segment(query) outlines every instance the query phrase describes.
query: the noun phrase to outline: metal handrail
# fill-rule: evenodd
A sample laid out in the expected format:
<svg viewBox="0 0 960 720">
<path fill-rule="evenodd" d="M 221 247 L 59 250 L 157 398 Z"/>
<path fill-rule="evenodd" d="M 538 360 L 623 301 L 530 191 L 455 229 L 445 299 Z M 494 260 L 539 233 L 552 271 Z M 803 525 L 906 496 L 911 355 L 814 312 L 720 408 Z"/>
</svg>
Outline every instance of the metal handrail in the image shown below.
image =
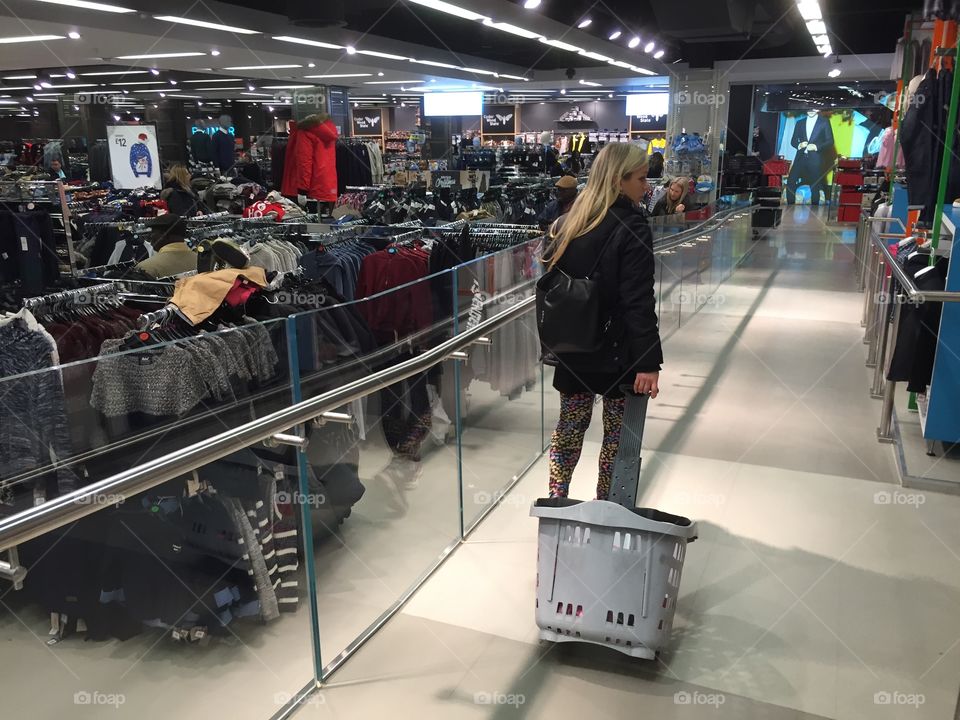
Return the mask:
<svg viewBox="0 0 960 720">
<path fill-rule="evenodd" d="M 407 361 L 242 425 L 55 498 L 0 521 L 0 551 L 6 550 L 98 511 L 107 505 L 116 504 L 130 497 L 283 432 L 426 370 L 468 346 L 484 340 L 491 332 L 534 309 L 535 298 L 531 296 L 471 328 Z M 718 224 L 737 217 L 739 209 L 724 213 Z"/>
<path fill-rule="evenodd" d="M 0 521 L 0 552 L 100 510 L 103 506 L 117 503 L 143 491 L 311 420 L 323 414 L 424 371 L 500 327 L 533 309 L 535 298 L 530 297 L 423 353 L 380 372 L 349 383 L 341 387 L 275 412 L 112 476 L 70 492 Z"/>
<path fill-rule="evenodd" d="M 880 422 L 877 431 L 878 441 L 890 443 L 894 441 L 892 429 L 896 381 L 885 378 L 895 345 L 900 324 L 903 302 L 894 302 L 884 290 L 885 283 L 889 283 L 884 266 L 890 270 L 890 280 L 895 279 L 899 285 L 898 294 L 902 294 L 910 303 L 939 302 L 960 302 L 960 291 L 921 291 L 891 253 L 886 241 L 899 236 L 882 233 L 872 236 L 873 251 L 866 274 L 867 280 L 866 307 L 865 320 L 874 319 L 873 325 L 866 325 L 869 345 L 868 366 L 874 367 L 874 378 L 871 390 L 872 396 L 882 398 Z M 891 302 L 895 305 L 891 323 L 889 309 Z"/>
</svg>

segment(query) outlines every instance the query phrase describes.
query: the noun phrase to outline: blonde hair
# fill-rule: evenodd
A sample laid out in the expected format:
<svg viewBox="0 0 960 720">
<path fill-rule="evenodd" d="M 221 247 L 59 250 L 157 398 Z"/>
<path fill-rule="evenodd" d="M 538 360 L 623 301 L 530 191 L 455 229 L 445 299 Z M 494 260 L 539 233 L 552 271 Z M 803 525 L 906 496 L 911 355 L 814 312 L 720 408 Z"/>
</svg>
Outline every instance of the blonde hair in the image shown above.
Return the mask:
<svg viewBox="0 0 960 720">
<path fill-rule="evenodd" d="M 182 163 L 175 163 L 170 166 L 165 174 L 165 178 L 166 182 L 175 182 L 181 189 L 190 191 L 191 187 L 191 176 L 189 170 Z"/>
<path fill-rule="evenodd" d="M 689 191 L 690 178 L 681 176 L 673 179 L 668 185 L 667 192 L 664 196 L 667 211 L 667 215 L 675 213 L 675 208 L 680 204 L 684 203 Z M 681 184 L 682 190 L 680 197 L 675 202 L 670 198 L 669 191 L 675 184 Z"/>
<path fill-rule="evenodd" d="M 551 228 L 552 243 L 544 258 L 551 270 L 561 258 L 572 241 L 598 227 L 609 209 L 621 194 L 620 181 L 635 172 L 645 169 L 648 164 L 648 154 L 635 145 L 626 143 L 610 143 L 602 148 L 591 166 L 586 186 L 576 199 L 570 211 Z"/>
</svg>

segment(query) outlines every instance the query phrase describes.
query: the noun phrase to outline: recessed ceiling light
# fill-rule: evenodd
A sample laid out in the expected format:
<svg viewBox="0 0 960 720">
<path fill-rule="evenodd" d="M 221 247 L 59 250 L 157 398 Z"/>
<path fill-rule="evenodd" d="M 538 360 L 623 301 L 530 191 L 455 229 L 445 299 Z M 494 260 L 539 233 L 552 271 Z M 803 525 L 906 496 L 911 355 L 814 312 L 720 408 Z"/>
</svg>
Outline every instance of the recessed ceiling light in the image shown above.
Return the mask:
<svg viewBox="0 0 960 720">
<path fill-rule="evenodd" d="M 346 73 L 342 74 L 329 74 L 307 75 L 303 77 L 313 79 L 320 78 L 337 78 L 360 77 L 368 77 L 372 76 L 372 73 Z"/>
<path fill-rule="evenodd" d="M 541 4 L 541 0 L 525 0 L 524 4 L 524 8 L 529 9 L 535 9 Z"/>
<path fill-rule="evenodd" d="M 578 25 L 578 28 L 583 29 L 591 25 L 592 21 L 592 19 L 588 18 L 583 19 Z"/>
<path fill-rule="evenodd" d="M 384 75 L 383 71 L 379 72 L 376 74 L 380 77 L 383 77 Z"/>
<path fill-rule="evenodd" d="M 79 32 L 75 31 L 71 31 L 67 33 L 70 39 L 77 40 L 81 38 L 81 36 Z"/>
<path fill-rule="evenodd" d="M 486 16 L 441 0 L 408 0 L 416 4 L 460 17 L 469 20 L 479 20 L 485 18 Z"/>
<path fill-rule="evenodd" d="M 544 43 L 560 49 L 576 52 L 580 52 L 582 49 L 574 45 L 558 40 L 553 40 L 544 38 L 540 38 L 540 41 Z"/>
<path fill-rule="evenodd" d="M 295 64 L 282 64 L 280 65 L 262 65 L 240 66 L 235 66 L 223 68 L 227 70 L 261 70 L 284 69 L 300 68 L 303 65 Z"/>
<path fill-rule="evenodd" d="M 10 44 L 32 42 L 42 42 L 60 39 L 65 39 L 65 36 L 57 35 L 34 35 L 30 36 L 0 37 L 0 44 Z"/>
<path fill-rule="evenodd" d="M 565 95 L 567 91 L 565 90 L 567 89 L 561 89 L 560 92 L 560 94 L 564 94 Z"/>
<path fill-rule="evenodd" d="M 522 37 L 529 39 L 539 39 L 543 37 L 539 32 L 530 31 L 512 24 L 500 22 L 495 22 L 489 19 L 483 20 L 483 24 L 487 26 Z"/>
<path fill-rule="evenodd" d="M 221 54 L 219 50 L 217 49 L 212 49 L 210 52 L 211 55 L 217 57 L 215 56 L 219 56 Z"/>
<path fill-rule="evenodd" d="M 580 51 L 579 55 L 603 62 L 610 62 L 612 58 L 605 56 L 598 53 L 587 51 Z"/>
<path fill-rule="evenodd" d="M 67 70 L 65 74 L 68 79 L 76 79 L 77 76 L 76 73 L 71 70 Z"/>
<path fill-rule="evenodd" d="M 151 68 L 149 71 L 152 75 L 157 76 L 159 76 L 160 73 L 158 69 L 154 68 Z"/>
<path fill-rule="evenodd" d="M 289 36 L 273 36 L 274 40 L 329 49 L 343 49 L 344 46 L 336 44 L 308 39 Z"/>
<path fill-rule="evenodd" d="M 64 5 L 77 8 L 101 11 L 117 13 L 132 13 L 137 11 L 133 9 L 85 0 L 37 0 L 40 2 L 45 2 L 51 4 Z"/>
<path fill-rule="evenodd" d="M 840 76 L 842 71 L 838 68 L 833 68 L 835 69 L 830 70 L 828 74 L 828 77 L 834 78 Z"/>
<path fill-rule="evenodd" d="M 367 50 L 356 50 L 357 53 L 374 57 L 392 60 L 404 61 L 410 59 L 406 57 L 394 54 L 380 52 Z"/>
<path fill-rule="evenodd" d="M 636 36 L 633 36 L 628 43 L 628 47 L 632 49 L 632 48 L 636 48 L 640 43 L 640 38 Z"/>
<path fill-rule="evenodd" d="M 797 7 L 799 12 L 804 20 L 818 20 L 822 19 L 822 14 L 817 0 L 798 0 Z"/>
<path fill-rule="evenodd" d="M 608 98 L 613 98 L 614 96 L 614 94 L 613 93 L 609 93 L 608 96 Z"/>
<path fill-rule="evenodd" d="M 216 23 L 181 17 L 166 15 L 153 16 L 156 20 L 178 24 L 182 24 L 209 29 L 249 35 L 261 33 L 259 31 Z"/>
<path fill-rule="evenodd" d="M 204 56 L 207 54 L 203 52 L 177 52 L 175 53 L 167 53 L 145 54 L 118 56 L 114 59 L 153 59 L 170 58 L 189 57 Z"/>
<path fill-rule="evenodd" d="M 346 49 L 347 54 L 353 55 L 357 53 L 357 49 L 352 46 L 347 46 Z"/>
<path fill-rule="evenodd" d="M 622 36 L 622 31 L 618 30 L 614 30 L 608 37 L 608 40 L 613 41 L 617 39 Z"/>
<path fill-rule="evenodd" d="M 654 58 L 657 59 L 662 59 L 665 54 L 665 50 L 661 49 L 654 54 Z"/>
<path fill-rule="evenodd" d="M 459 66 L 447 63 L 425 60 L 411 59 L 410 62 L 432 66 L 445 68 L 452 69 L 459 69 Z"/>
<path fill-rule="evenodd" d="M 644 52 L 648 54 L 652 52 L 655 48 L 655 44 L 652 40 L 645 45 Z"/>
</svg>

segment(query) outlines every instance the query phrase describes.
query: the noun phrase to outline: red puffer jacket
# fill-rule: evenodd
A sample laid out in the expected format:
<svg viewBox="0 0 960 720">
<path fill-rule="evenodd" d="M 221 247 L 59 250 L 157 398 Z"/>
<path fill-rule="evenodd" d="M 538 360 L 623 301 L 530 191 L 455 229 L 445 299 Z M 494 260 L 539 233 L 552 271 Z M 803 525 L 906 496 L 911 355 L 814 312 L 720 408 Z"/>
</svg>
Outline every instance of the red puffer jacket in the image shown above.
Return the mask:
<svg viewBox="0 0 960 720">
<path fill-rule="evenodd" d="M 309 198 L 323 202 L 335 202 L 337 198 L 336 142 L 338 135 L 336 127 L 330 119 L 322 120 L 318 115 L 311 115 L 299 122 L 296 128 L 291 131 L 285 158 L 284 173 L 281 191 L 283 195 L 294 197 L 300 194 L 306 194 Z"/>
</svg>

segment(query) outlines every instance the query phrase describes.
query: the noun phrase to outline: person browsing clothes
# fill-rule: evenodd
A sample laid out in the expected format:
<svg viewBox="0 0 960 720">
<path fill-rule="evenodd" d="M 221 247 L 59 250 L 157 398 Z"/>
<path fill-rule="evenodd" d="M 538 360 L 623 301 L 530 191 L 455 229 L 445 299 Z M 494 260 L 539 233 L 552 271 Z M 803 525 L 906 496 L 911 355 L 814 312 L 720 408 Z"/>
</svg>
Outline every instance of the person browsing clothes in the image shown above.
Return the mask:
<svg viewBox="0 0 960 720">
<path fill-rule="evenodd" d="M 593 279 L 598 289 L 601 321 L 604 327 L 600 348 L 594 352 L 553 353 L 557 361 L 553 384 L 560 394 L 560 417 L 551 440 L 549 455 L 549 490 L 551 497 L 567 497 L 597 394 L 603 397 L 603 438 L 596 495 L 599 500 L 608 498 L 614 461 L 619 445 L 624 413 L 624 395 L 620 385 L 629 385 L 635 393 L 658 397 L 658 379 L 663 359 L 656 312 L 654 239 L 644 213 L 637 208 L 647 191 L 648 155 L 637 146 L 625 143 L 610 143 L 597 154 L 585 189 L 578 195 L 569 212 L 552 225 L 543 259 L 549 269 L 557 268 L 568 277 Z"/>
<path fill-rule="evenodd" d="M 570 175 L 559 178 L 555 185 L 555 198 L 546 204 L 538 217 L 541 230 L 545 230 L 560 217 L 569 212 L 577 196 L 578 183 L 576 178 Z"/>
<path fill-rule="evenodd" d="M 652 216 L 662 216 L 683 213 L 686 211 L 686 199 L 690 181 L 685 177 L 678 177 L 671 182 L 665 194 L 655 205 L 652 212 Z"/>
<path fill-rule="evenodd" d="M 177 215 L 169 213 L 150 220 L 149 224 L 151 231 L 149 242 L 156 251 L 154 255 L 139 263 L 135 268 L 155 278 L 168 277 L 197 269 L 198 255 L 186 243 L 187 223 Z"/>
</svg>

